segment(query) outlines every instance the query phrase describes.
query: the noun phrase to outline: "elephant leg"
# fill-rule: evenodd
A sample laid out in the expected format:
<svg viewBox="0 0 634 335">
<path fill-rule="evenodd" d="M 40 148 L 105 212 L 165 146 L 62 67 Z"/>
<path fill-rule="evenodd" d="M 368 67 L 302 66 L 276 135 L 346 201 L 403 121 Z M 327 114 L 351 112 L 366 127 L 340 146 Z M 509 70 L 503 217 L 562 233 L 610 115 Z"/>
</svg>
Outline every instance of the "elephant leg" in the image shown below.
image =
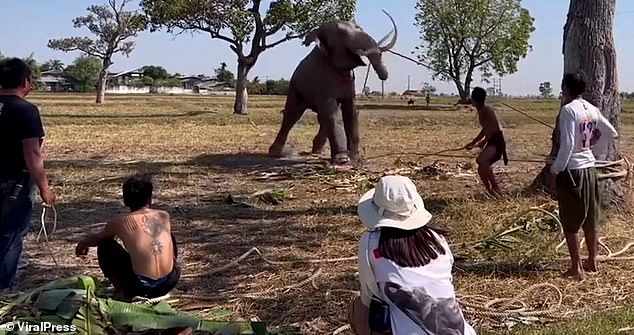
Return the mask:
<svg viewBox="0 0 634 335">
<path fill-rule="evenodd" d="M 341 113 L 347 141 L 347 146 L 348 154 L 351 160 L 356 162 L 360 159 L 359 154 L 359 138 L 358 113 L 354 98 L 350 99 L 345 99 L 341 101 Z"/>
<path fill-rule="evenodd" d="M 323 127 L 325 132 L 327 132 L 331 151 L 331 162 L 336 165 L 347 164 L 349 160 L 346 146 L 345 133 L 342 128 L 337 122 L 337 118 L 339 114 L 339 107 L 335 99 L 327 99 L 319 103 L 321 104 L 317 110 L 320 127 Z"/>
<path fill-rule="evenodd" d="M 302 116 L 306 110 L 306 106 L 302 101 L 298 94 L 291 91 L 287 97 L 287 100 L 285 106 L 282 123 L 277 135 L 273 143 L 269 148 L 269 155 L 275 157 L 281 157 L 285 156 L 284 147 L 291 129 Z"/>
<path fill-rule="evenodd" d="M 325 146 L 328 139 L 328 133 L 326 129 L 326 128 L 321 125 L 320 124 L 319 129 L 319 130 L 313 141 L 312 152 L 314 154 L 321 154 Z"/>
</svg>

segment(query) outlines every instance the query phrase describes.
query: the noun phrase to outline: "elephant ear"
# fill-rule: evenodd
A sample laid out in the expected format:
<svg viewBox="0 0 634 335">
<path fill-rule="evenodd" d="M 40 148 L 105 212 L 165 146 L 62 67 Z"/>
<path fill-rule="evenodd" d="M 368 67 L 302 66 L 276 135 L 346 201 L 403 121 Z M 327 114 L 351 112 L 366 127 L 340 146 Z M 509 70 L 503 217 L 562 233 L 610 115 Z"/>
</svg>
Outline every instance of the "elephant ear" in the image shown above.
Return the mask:
<svg viewBox="0 0 634 335">
<path fill-rule="evenodd" d="M 318 40 L 319 28 L 311 31 L 307 34 L 306 35 L 302 44 L 305 46 L 309 46 L 313 41 Z"/>
</svg>

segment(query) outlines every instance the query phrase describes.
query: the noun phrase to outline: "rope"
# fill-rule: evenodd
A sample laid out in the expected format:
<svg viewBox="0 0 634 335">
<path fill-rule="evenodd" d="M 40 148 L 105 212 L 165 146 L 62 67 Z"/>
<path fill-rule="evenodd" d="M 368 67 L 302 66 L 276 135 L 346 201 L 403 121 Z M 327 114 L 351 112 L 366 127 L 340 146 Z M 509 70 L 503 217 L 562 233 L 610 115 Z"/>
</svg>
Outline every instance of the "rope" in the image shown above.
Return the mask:
<svg viewBox="0 0 634 335">
<path fill-rule="evenodd" d="M 429 153 L 391 153 L 383 154 L 366 158 L 365 159 L 365 160 L 369 160 L 386 157 L 398 155 L 415 155 L 423 157 L 434 156 L 442 156 L 441 154 L 445 153 L 446 152 L 452 152 L 464 150 L 464 147 L 460 147 L 462 148 L 448 149 L 442 150 L 437 152 Z M 464 156 L 466 157 L 473 158 L 472 156 Z"/>
<path fill-rule="evenodd" d="M 522 111 L 516 108 L 505 103 L 500 103 L 500 104 L 509 108 L 522 114 L 527 117 L 540 123 L 541 124 L 546 126 L 550 128 L 550 129 L 554 129 L 555 128 L 551 125 L 528 114 L 528 113 Z"/>
<path fill-rule="evenodd" d="M 304 259 L 288 261 L 273 261 L 267 258 L 261 253 L 257 247 L 253 247 L 242 255 L 236 258 L 230 262 L 222 266 L 218 267 L 206 272 L 197 274 L 189 274 L 181 275 L 181 278 L 193 278 L 205 276 L 209 276 L 214 274 L 225 270 L 237 264 L 251 254 L 251 253 L 256 252 L 260 257 L 263 260 L 267 263 L 274 265 L 292 264 L 301 263 L 327 263 L 349 261 L 357 260 L 357 256 L 341 258 L 323 259 Z"/>
<path fill-rule="evenodd" d="M 322 274 L 323 268 L 320 268 L 308 278 L 303 280 L 300 282 L 288 286 L 270 289 L 265 291 L 250 293 L 219 293 L 212 296 L 203 296 L 195 294 L 176 294 L 170 296 L 179 299 L 187 299 L 201 301 L 209 301 L 242 298 L 275 298 L 276 296 L 270 293 L 276 292 L 292 290 L 300 287 L 312 281 Z"/>
<path fill-rule="evenodd" d="M 332 335 L 337 335 L 341 333 L 346 330 L 349 330 L 351 328 L 349 324 L 347 325 L 345 325 L 338 328 L 334 331 L 333 331 Z"/>
<path fill-rule="evenodd" d="M 472 303 L 464 300 L 475 296 L 466 296 L 457 298 L 460 305 L 466 307 L 464 310 L 465 314 L 476 316 L 493 317 L 497 318 L 515 316 L 545 316 L 553 318 L 564 318 L 567 313 L 557 312 L 557 309 L 561 307 L 563 300 L 563 294 L 557 286 L 549 283 L 539 283 L 531 286 L 515 296 L 511 298 L 500 298 L 488 301 L 487 303 Z M 528 306 L 520 299 L 528 296 L 530 292 L 538 291 L 540 296 L 544 296 L 546 289 L 552 289 L 556 294 L 557 298 L 554 306 L 546 310 L 528 311 Z M 519 303 L 521 307 L 513 309 L 510 308 L 515 303 Z M 493 306 L 500 304 L 503 303 L 499 307 L 495 308 Z"/>
<path fill-rule="evenodd" d="M 39 242 L 40 237 L 43 232 L 45 239 L 45 243 L 50 254 L 53 260 L 56 270 L 57 274 L 61 273 L 60 265 L 58 263 L 49 242 L 48 234 L 45 221 L 46 217 L 47 207 L 51 208 L 53 212 L 54 216 L 53 221 L 53 228 L 51 234 L 56 231 L 57 223 L 57 211 L 53 205 L 48 206 L 47 204 L 43 204 L 41 215 L 41 219 L 40 221 L 41 225 L 40 230 L 36 239 L 37 242 Z"/>
</svg>

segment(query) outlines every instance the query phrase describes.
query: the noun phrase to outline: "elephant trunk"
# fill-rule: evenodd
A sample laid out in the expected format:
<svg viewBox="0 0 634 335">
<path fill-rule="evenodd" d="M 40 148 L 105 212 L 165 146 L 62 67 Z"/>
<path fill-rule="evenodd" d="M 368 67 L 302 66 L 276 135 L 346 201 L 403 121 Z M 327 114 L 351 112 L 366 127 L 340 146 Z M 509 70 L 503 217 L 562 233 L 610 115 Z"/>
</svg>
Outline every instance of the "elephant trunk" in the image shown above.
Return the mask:
<svg viewBox="0 0 634 335">
<path fill-rule="evenodd" d="M 382 80 L 386 80 L 388 76 L 387 70 L 382 60 L 381 54 L 393 48 L 397 40 L 398 30 L 396 25 L 393 19 L 390 14 L 385 11 L 382 11 L 387 15 L 391 22 L 393 26 L 393 30 L 384 36 L 379 42 L 375 44 L 370 48 L 363 50 L 358 50 L 357 53 L 361 56 L 366 56 L 370 61 L 378 76 Z M 389 36 L 393 32 L 394 34 L 391 40 L 384 46 L 380 46 Z"/>
<path fill-rule="evenodd" d="M 382 57 L 380 53 L 373 53 L 366 55 L 366 56 L 372 65 L 380 80 L 385 81 L 383 80 L 387 80 L 388 76 L 388 72 L 386 67 L 383 62 Z"/>
</svg>

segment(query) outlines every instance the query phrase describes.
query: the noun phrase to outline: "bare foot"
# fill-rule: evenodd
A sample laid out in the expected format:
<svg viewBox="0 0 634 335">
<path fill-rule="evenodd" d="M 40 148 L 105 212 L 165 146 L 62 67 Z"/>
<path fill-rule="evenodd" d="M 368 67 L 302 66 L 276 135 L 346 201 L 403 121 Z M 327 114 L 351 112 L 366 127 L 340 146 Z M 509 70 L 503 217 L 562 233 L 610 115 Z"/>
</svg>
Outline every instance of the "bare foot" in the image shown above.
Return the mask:
<svg viewBox="0 0 634 335">
<path fill-rule="evenodd" d="M 583 280 L 585 279 L 585 275 L 582 269 L 576 268 L 578 269 L 571 268 L 562 274 L 563 277 L 571 277 L 574 279 L 579 280 Z"/>
<path fill-rule="evenodd" d="M 598 268 L 597 265 L 596 260 L 592 260 L 588 259 L 589 260 L 584 261 L 583 266 L 583 270 L 590 273 L 594 273 L 598 272 Z"/>
</svg>

